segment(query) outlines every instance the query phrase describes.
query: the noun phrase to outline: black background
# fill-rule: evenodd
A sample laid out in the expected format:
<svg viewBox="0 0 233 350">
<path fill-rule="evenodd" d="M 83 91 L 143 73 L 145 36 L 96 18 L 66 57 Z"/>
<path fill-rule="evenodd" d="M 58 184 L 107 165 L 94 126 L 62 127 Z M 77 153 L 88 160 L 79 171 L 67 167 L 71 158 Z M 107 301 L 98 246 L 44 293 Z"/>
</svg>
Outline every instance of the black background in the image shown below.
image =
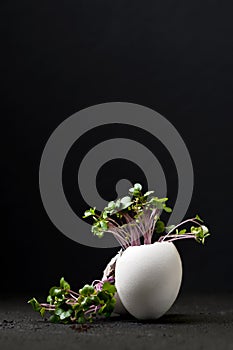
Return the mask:
<svg viewBox="0 0 233 350">
<path fill-rule="evenodd" d="M 1 208 L 1 248 L 0 257 L 2 293 L 44 293 L 63 276 L 76 288 L 99 277 L 105 265 L 118 249 L 98 249 L 82 246 L 68 239 L 52 225 L 44 209 L 40 197 L 38 182 L 38 173 L 41 154 L 47 140 L 56 127 L 64 120 L 77 111 L 95 104 L 115 101 L 132 102 L 152 108 L 168 119 L 177 129 L 188 147 L 194 165 L 195 183 L 193 197 L 187 216 L 199 213 L 210 227 L 212 235 L 204 247 L 188 241 L 177 244 L 184 266 L 183 290 L 188 291 L 224 291 L 233 289 L 232 267 L 232 253 L 233 235 L 231 226 L 232 206 L 232 140 L 233 46 L 232 39 L 233 29 L 231 1 L 114 1 L 57 1 L 22 1 L 1 1 L 1 24 L 3 35 L 1 42 L 1 95 L 3 99 L 1 106 L 2 175 Z M 104 181 L 97 181 L 98 189 L 105 197 L 114 192 L 115 182 L 122 176 L 130 180 L 138 172 L 139 180 L 146 182 L 140 171 L 129 163 L 123 176 L 121 166 L 116 161 L 102 168 L 102 174 L 109 179 L 113 173 L 112 182 L 106 190 Z M 177 181 L 171 160 L 157 140 L 151 141 L 138 130 L 140 142 L 150 143 L 151 149 L 163 165 L 166 172 L 170 198 L 176 197 Z M 80 213 L 84 208 L 78 208 L 78 192 L 75 188 L 75 175 L 72 165 L 76 164 L 79 155 L 74 149 L 67 159 L 64 181 L 67 196 Z M 107 133 L 100 128 L 92 136 L 95 143 Z M 118 136 L 128 133 L 122 126 L 113 132 Z M 84 149 L 90 145 L 87 136 L 82 142 Z M 113 133 L 109 128 L 108 133 L 109 139 Z"/>
</svg>

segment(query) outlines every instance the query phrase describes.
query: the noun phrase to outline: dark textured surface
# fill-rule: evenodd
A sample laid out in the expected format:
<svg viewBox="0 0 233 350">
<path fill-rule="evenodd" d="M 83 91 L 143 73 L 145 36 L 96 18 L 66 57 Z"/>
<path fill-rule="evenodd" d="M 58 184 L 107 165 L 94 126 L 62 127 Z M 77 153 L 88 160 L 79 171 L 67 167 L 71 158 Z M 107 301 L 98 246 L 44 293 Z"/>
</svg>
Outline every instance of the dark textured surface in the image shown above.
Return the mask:
<svg viewBox="0 0 233 350">
<path fill-rule="evenodd" d="M 0 350 L 27 349 L 43 350 L 52 349 L 112 349 L 186 349 L 219 349 L 223 350 L 228 349 L 233 349 L 233 293 L 214 295 L 209 294 L 201 295 L 180 295 L 177 301 L 167 314 L 155 322 L 140 323 L 134 319 L 121 319 L 114 317 L 107 321 L 101 321 L 91 325 L 88 329 L 81 329 L 79 325 L 73 330 L 70 325 L 62 325 L 50 324 L 40 319 L 39 314 L 34 313 L 29 306 L 26 305 L 22 299 L 17 301 L 13 299 L 2 299 L 0 305 Z"/>
</svg>

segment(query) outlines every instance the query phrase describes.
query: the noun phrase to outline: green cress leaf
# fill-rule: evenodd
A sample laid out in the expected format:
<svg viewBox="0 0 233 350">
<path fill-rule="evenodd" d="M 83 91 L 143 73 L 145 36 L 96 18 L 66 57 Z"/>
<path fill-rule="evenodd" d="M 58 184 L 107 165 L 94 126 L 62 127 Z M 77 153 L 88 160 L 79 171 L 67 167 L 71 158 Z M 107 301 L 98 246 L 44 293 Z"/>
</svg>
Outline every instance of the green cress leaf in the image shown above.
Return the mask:
<svg viewBox="0 0 233 350">
<path fill-rule="evenodd" d="M 141 196 L 141 192 L 142 188 L 141 184 L 137 183 L 133 185 L 135 186 L 134 187 L 129 189 L 129 193 L 136 197 L 140 197 Z"/>
<path fill-rule="evenodd" d="M 197 241 L 198 242 L 204 244 L 205 240 L 205 238 L 206 238 L 210 235 L 209 231 L 207 227 L 203 225 L 197 227 L 193 226 L 191 228 L 191 233 L 193 233 L 194 234 Z"/>
<path fill-rule="evenodd" d="M 175 225 L 170 225 L 165 228 L 166 233 L 170 232 L 172 230 L 177 226 Z"/>
<path fill-rule="evenodd" d="M 60 317 L 54 314 L 50 316 L 49 321 L 49 322 L 54 323 L 59 323 L 60 319 Z"/>
<path fill-rule="evenodd" d="M 100 291 L 99 291 L 97 295 L 100 301 L 100 304 L 105 304 L 111 296 L 107 293 L 105 292 L 107 291 L 102 290 Z"/>
<path fill-rule="evenodd" d="M 87 217 L 96 215 L 95 212 L 96 207 L 92 208 L 90 208 L 90 209 L 85 211 L 84 214 L 83 218 L 86 218 Z"/>
<path fill-rule="evenodd" d="M 102 237 L 103 235 L 103 229 L 101 227 L 100 221 L 97 222 L 92 225 L 92 226 L 91 230 L 93 234 L 99 236 L 97 237 Z"/>
<path fill-rule="evenodd" d="M 164 206 L 164 202 L 168 199 L 166 198 L 164 198 L 152 197 L 149 202 L 152 206 L 154 206 L 159 209 L 163 209 L 165 205 Z"/>
<path fill-rule="evenodd" d="M 103 211 L 102 215 L 103 219 L 107 219 L 108 215 L 109 214 L 105 211 Z"/>
<path fill-rule="evenodd" d="M 103 315 L 108 318 L 110 316 L 114 309 L 115 304 L 116 303 L 112 300 L 108 302 L 99 309 L 98 313 L 99 315 Z"/>
<path fill-rule="evenodd" d="M 39 312 L 41 310 L 41 306 L 40 303 L 35 299 L 37 298 L 33 298 L 29 300 L 28 303 L 30 303 L 32 306 L 34 311 Z"/>
<path fill-rule="evenodd" d="M 134 183 L 134 190 L 141 191 L 142 189 L 142 185 L 140 183 L 136 183 L 135 185 Z"/>
<path fill-rule="evenodd" d="M 53 303 L 53 299 L 51 295 L 48 295 L 47 300 L 48 303 L 52 304 Z"/>
<path fill-rule="evenodd" d="M 172 211 L 172 209 L 170 207 L 164 206 L 164 208 L 162 208 L 166 211 L 164 212 L 171 213 Z"/>
<path fill-rule="evenodd" d="M 116 291 L 116 290 L 115 286 L 108 282 L 105 282 L 103 285 L 102 289 L 105 291 L 108 291 L 110 293 L 115 293 Z"/>
<path fill-rule="evenodd" d="M 60 315 L 60 320 L 63 320 L 68 318 L 72 315 L 73 311 L 74 310 L 70 309 L 66 311 L 63 311 Z"/>
<path fill-rule="evenodd" d="M 106 231 L 108 228 L 108 221 L 104 220 L 101 220 L 100 222 L 100 226 L 103 231 Z"/>
<path fill-rule="evenodd" d="M 84 213 L 83 218 L 88 218 L 86 217 L 92 216 L 92 213 L 88 210 L 87 209 Z"/>
<path fill-rule="evenodd" d="M 146 197 L 155 192 L 153 191 L 147 191 L 144 195 L 144 197 Z"/>
<path fill-rule="evenodd" d="M 164 232 L 165 226 L 163 221 L 159 220 L 156 222 L 156 227 L 155 228 L 157 233 L 161 233 Z"/>
<path fill-rule="evenodd" d="M 183 229 L 179 231 L 178 234 L 181 235 L 186 233 L 186 229 Z"/>
<path fill-rule="evenodd" d="M 125 209 L 130 206 L 133 202 L 131 201 L 131 197 L 127 196 L 123 197 L 121 200 L 121 204 L 120 208 L 121 210 Z"/>
<path fill-rule="evenodd" d="M 77 321 L 79 324 L 83 324 L 86 323 L 86 320 L 84 316 L 83 315 L 79 317 L 78 317 Z"/>
<path fill-rule="evenodd" d="M 79 294 L 81 294 L 83 296 L 88 296 L 92 294 L 93 292 L 94 294 L 94 287 L 90 285 L 86 284 L 87 285 L 83 285 L 85 286 L 79 290 Z"/>
<path fill-rule="evenodd" d="M 55 315 L 61 317 L 59 316 L 63 313 L 63 309 L 61 308 L 57 308 L 54 312 Z"/>
<path fill-rule="evenodd" d="M 113 201 L 109 202 L 107 207 L 104 208 L 104 211 L 107 213 L 112 213 L 110 212 L 114 211 L 115 207 L 115 203 L 116 202 Z"/>
<path fill-rule="evenodd" d="M 169 200 L 167 199 L 169 198 L 160 198 L 156 197 L 157 202 L 159 202 L 163 203 Z"/>
<path fill-rule="evenodd" d="M 40 311 L 39 311 L 41 315 L 42 319 L 44 317 L 46 309 L 44 308 L 46 307 L 41 307 Z"/>
<path fill-rule="evenodd" d="M 57 296 L 61 296 L 62 294 L 62 289 L 58 287 L 55 286 L 53 287 L 49 290 L 49 295 L 53 297 Z"/>
<path fill-rule="evenodd" d="M 64 279 L 64 278 L 63 276 L 60 280 L 60 288 L 67 290 L 70 290 L 70 286 L 69 283 L 67 283 Z"/>
<path fill-rule="evenodd" d="M 198 214 L 197 216 L 196 214 L 195 219 L 203 223 L 205 221 L 203 221 Z"/>
</svg>

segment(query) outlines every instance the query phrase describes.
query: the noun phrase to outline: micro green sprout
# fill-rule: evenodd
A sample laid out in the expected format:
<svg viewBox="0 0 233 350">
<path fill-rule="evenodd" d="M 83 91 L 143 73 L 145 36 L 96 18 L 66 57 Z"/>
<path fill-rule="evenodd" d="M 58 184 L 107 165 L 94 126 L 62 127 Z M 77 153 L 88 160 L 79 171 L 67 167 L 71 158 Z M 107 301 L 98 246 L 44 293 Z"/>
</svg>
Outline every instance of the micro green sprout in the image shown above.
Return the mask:
<svg viewBox="0 0 233 350">
<path fill-rule="evenodd" d="M 102 280 L 96 280 L 90 285 L 86 285 L 77 292 L 71 290 L 70 285 L 62 277 L 59 286 L 52 287 L 49 292 L 46 303 L 40 303 L 34 298 L 28 301 L 32 306 L 34 310 L 40 313 L 43 318 L 48 312 L 50 315 L 49 321 L 57 323 L 83 323 L 90 322 L 102 316 L 109 317 L 113 311 L 116 302 L 115 295 L 116 291 L 115 284 L 115 267 L 116 261 L 123 251 L 130 246 L 140 246 L 142 239 L 144 244 L 151 244 L 153 234 L 159 235 L 157 242 L 171 242 L 182 239 L 193 239 L 200 243 L 204 244 L 206 239 L 210 234 L 208 228 L 203 224 L 203 220 L 197 215 L 193 218 L 184 221 L 175 225 L 167 226 L 160 218 L 162 211 L 169 213 L 173 210 L 166 205 L 168 198 L 159 198 L 154 195 L 154 191 L 148 191 L 143 194 L 141 184 L 137 183 L 129 190 L 128 195 L 114 201 L 110 201 L 101 213 L 97 212 L 96 207 L 91 208 L 85 211 L 83 218 L 92 218 L 93 222 L 91 230 L 93 234 L 101 238 L 106 233 L 113 234 L 123 249 L 112 259 L 105 270 Z M 189 224 L 193 225 L 188 230 L 185 228 L 180 230 L 180 226 Z"/>
<path fill-rule="evenodd" d="M 187 238 L 193 238 L 198 242 L 204 244 L 205 240 L 210 234 L 207 227 L 202 224 L 202 221 L 198 215 L 194 218 L 186 220 L 179 224 L 166 227 L 160 216 L 163 210 L 168 213 L 169 213 L 173 210 L 165 204 L 169 198 L 159 198 L 154 195 L 154 191 L 148 191 L 143 194 L 141 184 L 137 183 L 129 190 L 129 194 L 122 198 L 109 202 L 102 212 L 98 214 L 95 207 L 85 211 L 83 218 L 92 217 L 93 221 L 92 227 L 91 229 L 92 233 L 100 238 L 106 233 L 112 233 L 121 246 L 124 251 L 128 246 L 141 245 L 141 236 L 143 239 L 143 244 L 152 244 L 152 237 L 154 232 L 158 234 L 167 233 L 158 239 L 159 242 L 170 241 Z M 186 229 L 179 231 L 178 227 L 189 222 L 190 222 L 196 225 L 191 227 L 189 231 L 191 231 L 186 233 Z"/>
<path fill-rule="evenodd" d="M 77 292 L 72 291 L 69 284 L 62 277 L 58 288 L 57 286 L 50 288 L 49 294 L 47 298 L 47 303 L 40 303 L 34 298 L 28 301 L 32 306 L 34 310 L 40 313 L 43 318 L 48 312 L 50 315 L 49 321 L 55 323 L 80 323 L 93 322 L 93 320 L 101 316 L 108 317 L 110 316 L 114 308 L 116 300 L 114 297 L 116 290 L 114 283 L 114 278 L 110 277 L 104 281 L 94 281 L 92 285 L 87 284 Z"/>
<path fill-rule="evenodd" d="M 188 219 L 177 225 L 173 225 L 169 227 L 165 228 L 167 233 L 165 235 L 160 237 L 158 241 L 160 242 L 169 241 L 173 241 L 183 239 L 194 239 L 199 243 L 205 244 L 205 240 L 210 234 L 208 229 L 205 225 L 201 224 L 204 222 L 203 221 L 197 214 L 194 218 Z M 178 230 L 178 228 L 182 225 L 187 223 L 189 222 L 194 223 L 198 226 L 191 226 L 190 231 L 188 233 L 186 229 Z"/>
</svg>

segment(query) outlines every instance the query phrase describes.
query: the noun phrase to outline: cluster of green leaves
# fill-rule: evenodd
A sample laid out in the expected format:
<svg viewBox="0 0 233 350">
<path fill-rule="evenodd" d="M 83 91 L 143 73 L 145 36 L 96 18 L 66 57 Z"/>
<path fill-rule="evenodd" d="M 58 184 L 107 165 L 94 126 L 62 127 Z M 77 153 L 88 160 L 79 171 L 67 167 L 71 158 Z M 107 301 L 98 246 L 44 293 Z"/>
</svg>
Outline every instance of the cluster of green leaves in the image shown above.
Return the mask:
<svg viewBox="0 0 233 350">
<path fill-rule="evenodd" d="M 206 226 L 202 225 L 197 227 L 193 226 L 191 228 L 191 234 L 192 232 L 195 236 L 195 238 L 198 243 L 202 243 L 203 244 L 205 243 L 205 239 L 209 236 L 210 236 L 209 230 Z"/>
<path fill-rule="evenodd" d="M 145 209 L 150 209 L 152 210 L 156 208 L 160 210 L 164 210 L 169 213 L 173 210 L 166 205 L 168 198 L 160 198 L 151 195 L 155 192 L 153 191 L 148 191 L 143 194 L 141 184 L 135 183 L 133 187 L 129 189 L 129 195 L 118 199 L 114 201 L 110 201 L 108 204 L 100 214 L 96 214 L 96 209 L 95 207 L 85 211 L 83 218 L 93 217 L 92 218 L 94 222 L 92 226 L 92 233 L 97 236 L 101 238 L 106 231 L 114 224 L 115 220 L 124 219 L 125 214 L 129 214 L 132 218 L 140 220 L 140 215 L 142 215 Z M 156 224 L 155 232 L 161 233 L 164 231 L 165 227 L 164 223 L 159 220 Z"/>
<path fill-rule="evenodd" d="M 116 301 L 114 297 L 116 290 L 115 286 L 108 282 L 103 282 L 101 290 L 97 290 L 91 285 L 86 285 L 78 291 L 79 293 L 72 292 L 70 289 L 70 285 L 62 278 L 61 278 L 59 287 L 55 286 L 50 289 L 46 304 L 40 303 L 34 298 L 28 301 L 32 306 L 34 310 L 40 313 L 44 318 L 46 310 L 50 315 L 49 321 L 56 323 L 65 323 L 65 324 L 73 322 L 80 323 L 92 322 L 95 317 L 102 316 L 109 317 L 113 311 Z"/>
<path fill-rule="evenodd" d="M 136 217 L 142 213 L 144 209 L 149 209 L 154 210 L 152 209 L 156 208 L 160 210 L 164 210 L 169 213 L 173 210 L 172 209 L 166 205 L 168 198 L 158 198 L 157 196 L 153 196 L 151 195 L 155 192 L 153 191 L 147 191 L 147 192 L 143 194 L 142 192 L 142 188 L 141 184 L 138 183 L 134 185 L 134 187 L 129 189 L 129 193 L 133 196 L 133 203 L 129 209 L 129 210 L 133 210 L 136 214 Z"/>
<path fill-rule="evenodd" d="M 187 237 L 188 235 L 194 237 L 198 243 L 202 243 L 203 244 L 205 243 L 205 239 L 210 235 L 209 229 L 204 225 L 203 226 L 203 221 L 198 214 L 193 219 L 189 219 L 185 221 L 187 222 L 189 221 L 198 224 L 198 226 L 191 226 L 188 233 L 187 234 L 187 229 L 183 229 L 179 230 L 175 225 L 171 225 L 166 227 L 165 230 L 168 234 L 167 238 L 168 236 L 169 238 L 169 233 L 171 233 L 174 229 L 175 233 L 176 234 L 174 235 Z"/>
</svg>

